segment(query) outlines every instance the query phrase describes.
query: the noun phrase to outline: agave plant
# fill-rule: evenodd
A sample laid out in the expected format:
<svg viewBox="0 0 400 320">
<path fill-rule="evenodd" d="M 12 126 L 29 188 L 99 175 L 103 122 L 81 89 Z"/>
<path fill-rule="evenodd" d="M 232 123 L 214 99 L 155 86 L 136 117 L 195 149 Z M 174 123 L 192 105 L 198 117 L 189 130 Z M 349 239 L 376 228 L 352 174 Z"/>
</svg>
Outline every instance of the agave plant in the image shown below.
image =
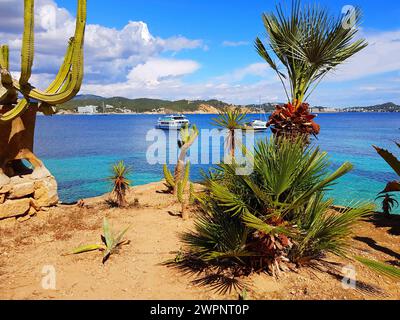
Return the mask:
<svg viewBox="0 0 400 320">
<path fill-rule="evenodd" d="M 124 161 L 120 161 L 112 166 L 112 175 L 108 179 L 112 184 L 113 188 L 111 193 L 115 198 L 115 204 L 119 207 L 125 207 L 127 204 L 126 193 L 130 186 L 131 182 L 127 177 L 131 172 L 133 170 L 125 165 Z"/>
<path fill-rule="evenodd" d="M 121 246 L 126 245 L 131 242 L 127 240 L 123 240 L 123 238 L 130 227 L 128 227 L 121 232 L 116 234 L 111 230 L 108 220 L 104 217 L 103 224 L 103 234 L 101 237 L 103 244 L 95 244 L 82 246 L 77 248 L 73 250 L 70 254 L 74 254 L 74 255 L 98 250 L 104 252 L 102 262 L 105 263 L 113 253 L 116 253 Z"/>
<path fill-rule="evenodd" d="M 182 239 L 190 249 L 190 254 L 208 263 L 227 261 L 256 269 L 266 269 L 273 273 L 281 269 L 282 264 L 290 260 L 299 264 L 312 260 L 327 252 L 346 257 L 351 232 L 354 225 L 363 217 L 373 211 L 374 206 L 369 204 L 354 204 L 352 209 L 345 209 L 339 212 L 329 210 L 333 202 L 325 199 L 325 191 L 337 182 L 336 180 L 351 170 L 353 166 L 347 162 L 334 172 L 329 172 L 330 164 L 325 153 L 314 147 L 306 146 L 302 137 L 297 139 L 281 137 L 259 142 L 253 155 L 246 153 L 254 158 L 254 172 L 248 176 L 236 176 L 237 164 L 222 164 L 217 168 L 218 174 L 210 175 L 205 183 L 207 191 L 198 197 L 202 208 L 196 219 L 194 231 L 183 234 Z"/>
<path fill-rule="evenodd" d="M 394 192 L 400 192 L 400 181 L 392 181 L 389 182 L 378 198 L 382 198 L 383 199 L 382 203 L 382 207 L 385 214 L 389 215 L 394 207 L 398 204 L 397 200 L 389 193 Z M 387 150 L 374 146 L 375 149 L 378 153 L 387 163 L 394 171 L 400 178 L 400 160 L 395 157 L 392 153 Z M 400 142 L 395 144 L 400 148 Z"/>
<path fill-rule="evenodd" d="M 227 107 L 219 111 L 219 117 L 212 119 L 215 125 L 222 129 L 228 130 L 228 135 L 226 139 L 225 143 L 230 152 L 231 158 L 233 159 L 235 158 L 236 142 L 235 130 L 242 129 L 245 124 L 245 119 L 247 114 L 240 109 L 242 108 L 231 108 Z"/>
<path fill-rule="evenodd" d="M 304 103 L 327 74 L 331 71 L 367 46 L 366 41 L 362 39 L 354 40 L 358 31 L 361 19 L 361 11 L 357 8 L 352 12 L 354 25 L 347 27 L 342 18 L 330 15 L 328 11 L 317 4 L 309 5 L 302 5 L 300 0 L 294 0 L 292 3 L 291 12 L 287 13 L 281 4 L 277 5 L 275 13 L 263 14 L 263 22 L 266 30 L 268 46 L 258 37 L 255 42 L 256 49 L 259 54 L 277 74 L 283 86 L 288 101 L 286 105 L 277 107 L 269 123 L 277 134 L 307 133 L 318 134 L 319 129 L 308 112 L 308 105 Z"/>
</svg>

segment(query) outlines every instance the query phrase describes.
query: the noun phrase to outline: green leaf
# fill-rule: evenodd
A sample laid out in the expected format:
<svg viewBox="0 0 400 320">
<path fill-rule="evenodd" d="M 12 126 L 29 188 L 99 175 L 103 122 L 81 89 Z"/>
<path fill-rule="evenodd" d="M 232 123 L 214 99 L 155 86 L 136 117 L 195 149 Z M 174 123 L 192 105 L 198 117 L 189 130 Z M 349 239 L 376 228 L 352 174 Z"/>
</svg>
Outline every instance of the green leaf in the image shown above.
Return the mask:
<svg viewBox="0 0 400 320">
<path fill-rule="evenodd" d="M 266 223 L 262 220 L 250 213 L 245 213 L 243 216 L 243 220 L 245 224 L 247 227 L 255 229 L 262 232 L 266 234 L 281 234 L 290 235 L 293 233 L 289 230 L 281 226 L 273 226 Z"/>
<path fill-rule="evenodd" d="M 122 240 L 126 233 L 130 228 L 132 226 L 128 226 L 128 227 L 124 229 L 124 230 L 120 232 L 118 236 L 116 237 L 114 242 L 115 244 L 115 246 L 117 246 L 121 244 Z"/>
<path fill-rule="evenodd" d="M 355 259 L 372 270 L 378 273 L 393 279 L 400 280 L 400 268 L 397 268 L 390 265 L 361 257 L 357 256 L 358 257 L 354 257 Z"/>
<path fill-rule="evenodd" d="M 391 153 L 388 150 L 382 149 L 376 146 L 374 146 L 375 149 L 378 153 L 392 168 L 396 173 L 399 177 L 400 175 L 400 161 Z"/>
<path fill-rule="evenodd" d="M 110 250 L 112 249 L 114 244 L 113 242 L 113 238 L 109 223 L 107 219 L 108 218 L 104 218 L 103 222 L 103 226 L 104 240 L 105 238 L 107 248 Z"/>
<path fill-rule="evenodd" d="M 76 248 L 70 253 L 73 254 L 79 254 L 93 251 L 100 250 L 104 248 L 104 247 L 105 246 L 96 244 L 94 245 L 87 245 Z"/>
</svg>

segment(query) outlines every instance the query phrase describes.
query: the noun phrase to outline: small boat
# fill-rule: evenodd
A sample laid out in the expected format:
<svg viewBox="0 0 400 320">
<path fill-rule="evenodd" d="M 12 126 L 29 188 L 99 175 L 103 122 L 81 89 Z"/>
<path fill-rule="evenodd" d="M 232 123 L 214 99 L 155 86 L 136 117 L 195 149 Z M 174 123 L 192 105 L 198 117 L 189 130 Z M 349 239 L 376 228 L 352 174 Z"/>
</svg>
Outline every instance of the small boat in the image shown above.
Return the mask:
<svg viewBox="0 0 400 320">
<path fill-rule="evenodd" d="M 268 123 L 268 121 L 266 121 L 265 109 L 261 107 L 259 108 L 260 115 L 260 119 L 257 119 L 250 122 L 245 125 L 245 129 L 248 130 L 252 130 L 260 132 L 260 131 L 264 131 L 268 129 L 267 125 Z M 261 96 L 260 98 L 259 105 L 261 106 Z"/>
<path fill-rule="evenodd" d="M 245 128 L 247 129 L 245 130 L 263 131 L 267 130 L 267 121 L 258 120 L 254 120 L 248 123 L 247 124 Z"/>
<path fill-rule="evenodd" d="M 190 126 L 190 121 L 183 115 L 169 115 L 159 118 L 156 127 L 157 129 L 168 130 L 180 130 L 185 126 Z"/>
</svg>

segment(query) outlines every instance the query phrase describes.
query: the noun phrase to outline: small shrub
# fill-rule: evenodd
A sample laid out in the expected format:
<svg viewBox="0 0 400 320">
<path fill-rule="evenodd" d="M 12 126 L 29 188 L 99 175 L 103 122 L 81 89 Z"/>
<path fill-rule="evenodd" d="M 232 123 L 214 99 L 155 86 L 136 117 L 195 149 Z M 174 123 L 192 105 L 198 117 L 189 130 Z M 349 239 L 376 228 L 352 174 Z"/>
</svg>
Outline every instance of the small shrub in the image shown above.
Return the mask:
<svg viewBox="0 0 400 320">
<path fill-rule="evenodd" d="M 120 161 L 112 166 L 112 175 L 108 179 L 112 184 L 112 188 L 111 196 L 113 197 L 108 202 L 110 205 L 118 207 L 127 207 L 126 193 L 130 186 L 131 182 L 127 177 L 133 170 L 125 165 L 124 161 Z"/>
</svg>

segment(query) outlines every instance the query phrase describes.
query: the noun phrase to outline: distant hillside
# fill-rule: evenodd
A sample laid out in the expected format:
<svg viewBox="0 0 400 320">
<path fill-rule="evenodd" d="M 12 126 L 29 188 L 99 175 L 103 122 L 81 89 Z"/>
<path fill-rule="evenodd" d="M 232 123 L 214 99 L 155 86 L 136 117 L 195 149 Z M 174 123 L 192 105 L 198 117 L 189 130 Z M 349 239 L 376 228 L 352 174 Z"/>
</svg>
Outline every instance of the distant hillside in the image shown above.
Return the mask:
<svg viewBox="0 0 400 320">
<path fill-rule="evenodd" d="M 400 112 L 400 106 L 392 102 L 371 106 L 363 107 L 355 107 L 345 108 L 344 111 L 347 112 Z"/>
<path fill-rule="evenodd" d="M 88 106 L 90 105 L 99 107 L 99 112 L 103 111 L 108 112 L 122 112 L 127 111 L 140 113 L 158 111 L 163 108 L 167 112 L 193 112 L 198 111 L 207 107 L 211 107 L 219 109 L 230 105 L 224 102 L 216 100 L 201 100 L 191 101 L 187 100 L 171 101 L 156 99 L 149 99 L 145 98 L 135 99 L 131 99 L 120 97 L 105 98 L 103 97 L 92 95 L 80 95 L 68 102 L 57 107 L 57 110 L 76 111 L 78 107 Z"/>
<path fill-rule="evenodd" d="M 281 105 L 284 103 L 266 103 L 262 104 L 254 104 L 246 105 L 245 107 L 252 110 L 257 110 L 261 111 L 262 110 L 268 113 L 273 112 L 275 109 L 276 105 Z"/>
</svg>

